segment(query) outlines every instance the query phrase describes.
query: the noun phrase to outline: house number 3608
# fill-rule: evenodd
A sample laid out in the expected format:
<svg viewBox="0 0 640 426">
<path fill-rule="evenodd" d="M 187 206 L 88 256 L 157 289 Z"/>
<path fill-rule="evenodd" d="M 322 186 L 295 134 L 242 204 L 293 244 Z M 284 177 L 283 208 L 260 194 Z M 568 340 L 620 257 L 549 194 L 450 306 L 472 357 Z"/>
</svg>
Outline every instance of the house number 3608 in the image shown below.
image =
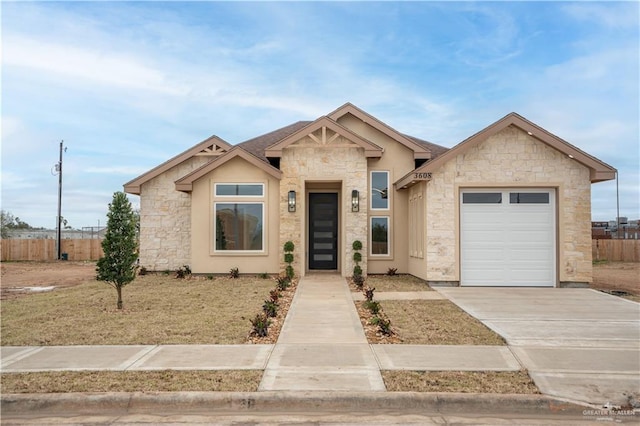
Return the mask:
<svg viewBox="0 0 640 426">
<path fill-rule="evenodd" d="M 432 176 L 432 174 L 430 173 L 414 173 L 414 179 L 423 180 L 430 180 Z"/>
</svg>

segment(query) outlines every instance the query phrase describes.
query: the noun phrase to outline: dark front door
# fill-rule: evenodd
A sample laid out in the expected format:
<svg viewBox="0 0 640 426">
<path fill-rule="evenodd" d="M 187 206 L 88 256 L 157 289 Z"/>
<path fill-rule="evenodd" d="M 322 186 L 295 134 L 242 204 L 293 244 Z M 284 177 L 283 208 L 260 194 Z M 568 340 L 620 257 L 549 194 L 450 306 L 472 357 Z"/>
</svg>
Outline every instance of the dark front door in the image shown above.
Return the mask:
<svg viewBox="0 0 640 426">
<path fill-rule="evenodd" d="M 338 266 L 337 260 L 338 206 L 338 193 L 309 193 L 309 269 L 332 270 L 336 270 Z"/>
</svg>

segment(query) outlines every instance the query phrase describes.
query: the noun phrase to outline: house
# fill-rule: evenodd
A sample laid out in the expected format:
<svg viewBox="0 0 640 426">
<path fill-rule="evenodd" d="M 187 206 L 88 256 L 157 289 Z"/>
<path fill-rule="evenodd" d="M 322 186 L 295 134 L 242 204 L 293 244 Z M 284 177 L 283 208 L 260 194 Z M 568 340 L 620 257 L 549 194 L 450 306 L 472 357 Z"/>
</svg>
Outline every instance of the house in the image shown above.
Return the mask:
<svg viewBox="0 0 640 426">
<path fill-rule="evenodd" d="M 344 276 L 353 274 L 353 241 L 360 240 L 363 244 L 361 264 L 365 274 L 381 274 L 393 267 L 437 285 L 485 286 L 558 286 L 583 285 L 591 281 L 590 184 L 615 178 L 615 169 L 517 114 L 509 114 L 450 149 L 402 133 L 349 103 L 314 121 L 301 121 L 233 146 L 215 135 L 125 184 L 125 192 L 141 196 L 140 263 L 149 270 L 174 270 L 187 263 L 195 274 L 222 274 L 237 266 L 241 273 L 276 273 L 283 270 L 283 244 L 291 239 L 295 244 L 295 269 L 301 276 L 316 270 L 336 270 Z"/>
</svg>

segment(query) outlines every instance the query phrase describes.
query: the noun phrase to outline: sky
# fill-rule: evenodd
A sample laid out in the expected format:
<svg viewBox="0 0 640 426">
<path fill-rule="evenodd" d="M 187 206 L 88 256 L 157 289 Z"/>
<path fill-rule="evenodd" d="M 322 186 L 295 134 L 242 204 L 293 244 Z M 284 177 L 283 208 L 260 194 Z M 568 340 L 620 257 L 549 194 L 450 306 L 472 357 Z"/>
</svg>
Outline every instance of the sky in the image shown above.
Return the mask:
<svg viewBox="0 0 640 426">
<path fill-rule="evenodd" d="M 123 184 L 214 134 L 233 145 L 300 120 L 314 120 L 349 101 L 401 132 L 450 148 L 513 111 L 619 170 L 620 215 L 640 219 L 639 126 L 640 7 L 638 2 L 100 2 L 1 2 L 1 208 L 33 226 L 56 227 L 58 179 L 53 168 L 58 161 L 60 141 L 64 139 L 62 215 L 73 228 L 105 225 L 108 203 Z M 592 184 L 592 220 L 613 220 L 616 216 L 616 181 Z M 130 197 L 135 208 L 140 205 L 137 196 Z"/>
</svg>

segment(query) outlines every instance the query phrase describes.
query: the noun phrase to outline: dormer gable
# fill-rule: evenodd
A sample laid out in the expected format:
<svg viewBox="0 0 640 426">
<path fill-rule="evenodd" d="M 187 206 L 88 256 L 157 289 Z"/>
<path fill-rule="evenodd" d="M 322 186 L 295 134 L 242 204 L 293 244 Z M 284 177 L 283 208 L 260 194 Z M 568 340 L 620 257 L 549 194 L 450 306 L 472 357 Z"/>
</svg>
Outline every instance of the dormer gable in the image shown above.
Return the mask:
<svg viewBox="0 0 640 426">
<path fill-rule="evenodd" d="M 339 137 L 343 137 L 354 144 L 364 149 L 365 157 L 371 157 L 378 158 L 382 156 L 382 148 L 357 134 L 327 117 L 323 116 L 278 142 L 268 147 L 265 151 L 266 158 L 281 158 L 283 149 L 299 141 L 304 138 L 308 137 L 319 145 L 329 146 Z"/>
<path fill-rule="evenodd" d="M 350 103 L 345 104 L 329 114 L 328 117 L 337 122 L 340 118 L 348 114 L 353 116 L 399 143 L 405 146 L 414 152 L 414 159 L 428 159 L 432 158 L 430 150 L 414 141 L 361 109 Z"/>
<path fill-rule="evenodd" d="M 198 144 L 179 154 L 147 172 L 128 182 L 124 186 L 124 191 L 131 194 L 140 195 L 141 185 L 195 156 L 204 156 L 214 158 L 221 156 L 232 148 L 232 145 L 215 135 L 213 135 Z"/>
</svg>

